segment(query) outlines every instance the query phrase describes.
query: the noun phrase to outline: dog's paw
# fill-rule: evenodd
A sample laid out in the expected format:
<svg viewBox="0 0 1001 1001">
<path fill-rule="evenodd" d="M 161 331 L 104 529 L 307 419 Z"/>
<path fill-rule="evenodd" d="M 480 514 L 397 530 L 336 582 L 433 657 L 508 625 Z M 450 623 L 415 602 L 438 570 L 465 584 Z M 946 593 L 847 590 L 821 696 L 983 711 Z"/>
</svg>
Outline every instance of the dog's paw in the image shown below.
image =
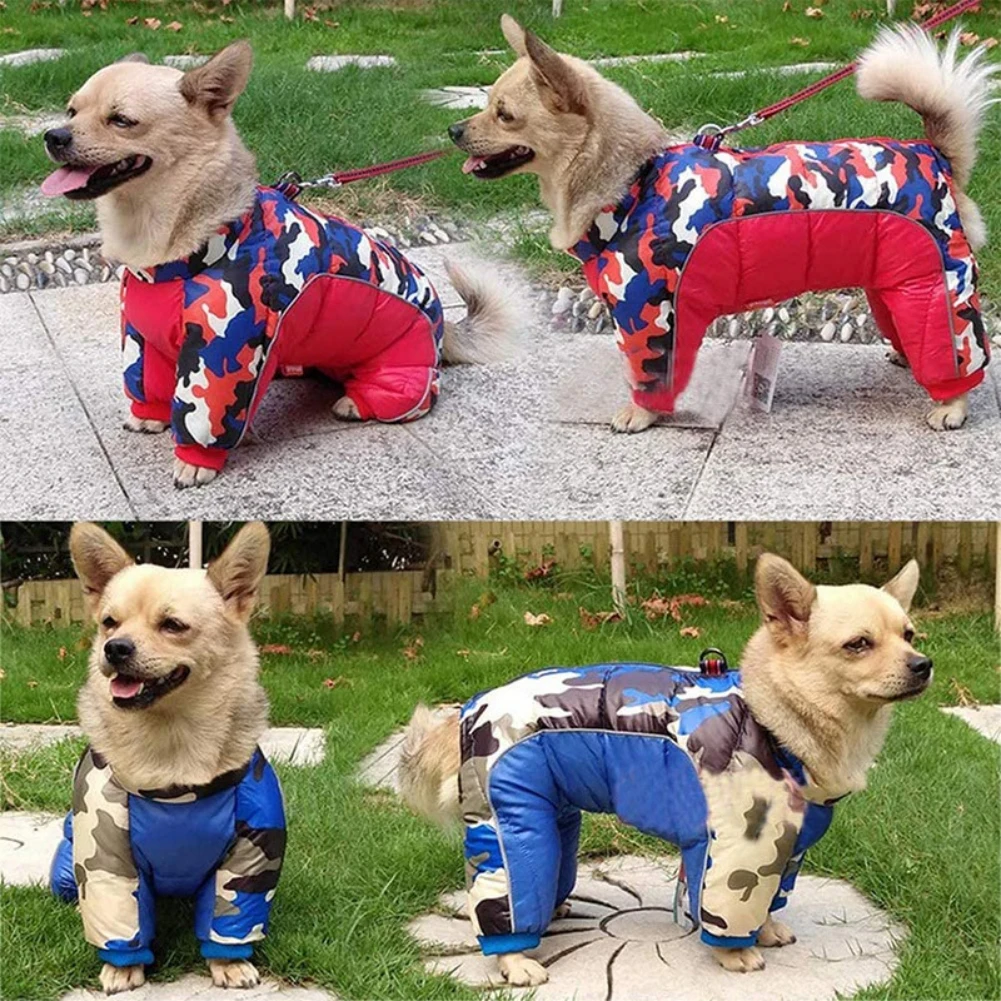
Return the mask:
<svg viewBox="0 0 1001 1001">
<path fill-rule="evenodd" d="M 570 916 L 572 909 L 571 903 L 569 901 L 565 901 L 556 908 L 553 915 L 553 920 L 557 919 L 566 918 Z"/>
<path fill-rule="evenodd" d="M 345 395 L 338 399 L 334 404 L 332 409 L 334 414 L 338 419 L 355 421 L 362 420 L 357 406 L 350 396 Z"/>
<path fill-rule="evenodd" d="M 100 974 L 100 983 L 105 994 L 110 995 L 135 989 L 141 987 L 145 983 L 144 967 L 141 965 L 115 966 L 109 963 L 105 963 Z"/>
<path fill-rule="evenodd" d="M 967 397 L 963 395 L 952 400 L 938 404 L 929 412 L 926 419 L 928 424 L 932 429 L 940 431 L 957 429 L 962 427 L 966 421 L 968 412 L 968 404 Z"/>
<path fill-rule="evenodd" d="M 206 467 L 202 467 L 174 458 L 173 477 L 174 486 L 178 489 L 184 489 L 195 486 L 202 486 L 214 480 L 219 475 L 217 471 Z"/>
<path fill-rule="evenodd" d="M 546 970 L 540 963 L 520 953 L 498 955 L 497 961 L 500 971 L 505 981 L 513 986 L 538 986 L 548 981 L 548 974 Z"/>
<path fill-rule="evenodd" d="M 124 429 L 131 432 L 137 433 L 156 434 L 165 431 L 169 426 L 167 422 L 156 420 L 139 418 L 129 413 L 123 424 Z"/>
<path fill-rule="evenodd" d="M 216 987 L 227 988 L 249 988 L 257 986 L 261 980 L 256 967 L 251 963 L 244 960 L 209 959 L 207 962 L 213 983 Z"/>
<path fill-rule="evenodd" d="M 887 350 L 886 356 L 887 360 L 892 364 L 902 368 L 909 368 L 910 366 L 906 356 L 894 349 Z"/>
<path fill-rule="evenodd" d="M 774 947 L 780 947 L 794 943 L 796 939 L 795 934 L 789 926 L 769 916 L 760 931 L 757 941 L 758 946 L 769 948 Z"/>
<path fill-rule="evenodd" d="M 611 423 L 614 431 L 627 433 L 636 433 L 644 430 L 656 422 L 658 416 L 656 412 L 648 410 L 633 403 L 629 403 L 625 406 L 613 417 Z"/>
<path fill-rule="evenodd" d="M 751 947 L 747 948 L 729 949 L 717 947 L 713 947 L 713 954 L 718 964 L 728 971 L 744 973 L 762 970 L 765 966 L 765 962 L 757 948 Z"/>
</svg>

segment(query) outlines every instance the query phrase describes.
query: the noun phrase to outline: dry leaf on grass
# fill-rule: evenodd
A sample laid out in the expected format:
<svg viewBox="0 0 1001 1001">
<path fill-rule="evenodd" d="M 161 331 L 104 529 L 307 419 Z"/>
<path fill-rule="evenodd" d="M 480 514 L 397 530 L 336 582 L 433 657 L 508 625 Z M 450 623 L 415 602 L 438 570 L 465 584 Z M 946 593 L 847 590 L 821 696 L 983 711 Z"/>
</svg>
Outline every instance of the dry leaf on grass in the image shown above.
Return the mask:
<svg viewBox="0 0 1001 1001">
<path fill-rule="evenodd" d="M 424 644 L 423 637 L 417 636 L 410 644 L 404 647 L 402 652 L 404 657 L 410 661 L 417 660 L 420 655 L 421 650 Z"/>
<path fill-rule="evenodd" d="M 589 630 L 593 630 L 597 628 L 601 625 L 610 622 L 618 622 L 622 621 L 622 616 L 619 612 L 614 610 L 610 611 L 591 612 L 582 607 L 579 607 L 579 614 L 581 623 L 584 629 Z"/>
<path fill-rule="evenodd" d="M 973 696 L 968 687 L 959 682 L 956 678 L 950 678 L 950 690 L 955 697 L 958 707 L 976 708 L 980 706 L 979 701 Z"/>
<path fill-rule="evenodd" d="M 804 11 L 804 16 L 814 19 L 818 19 L 824 17 L 824 13 L 822 9 L 818 7 L 807 7 Z"/>
<path fill-rule="evenodd" d="M 28 680 L 26 683 L 27 687 L 32 689 L 37 688 L 39 683 L 35 680 Z"/>
<path fill-rule="evenodd" d="M 974 46 L 980 41 L 980 37 L 977 33 L 970 31 L 965 31 L 960 33 L 959 38 L 961 44 L 965 46 Z"/>
<path fill-rule="evenodd" d="M 544 613 L 536 615 L 528 611 L 524 612 L 524 620 L 525 624 L 532 627 L 545 626 L 552 623 L 552 619 L 548 614 Z"/>
<path fill-rule="evenodd" d="M 789 39 L 789 44 L 794 46 L 803 47 L 809 47 L 810 43 L 809 39 L 801 37 L 794 37 Z"/>
<path fill-rule="evenodd" d="M 701 634 L 700 628 L 693 626 L 685 626 L 680 629 L 680 636 L 686 638 L 698 638 Z"/>
<path fill-rule="evenodd" d="M 61 661 L 65 660 L 68 654 L 67 648 L 64 646 L 60 646 L 58 653 L 58 659 Z"/>
<path fill-rule="evenodd" d="M 166 25 L 166 29 L 174 32 L 178 32 L 182 30 L 183 24 L 175 20 Z"/>
<path fill-rule="evenodd" d="M 526 581 L 531 581 L 541 579 L 548 577 L 556 566 L 556 561 L 552 559 L 542 561 L 538 566 L 528 569 L 523 576 Z"/>
<path fill-rule="evenodd" d="M 699 594 L 686 594 L 665 598 L 655 594 L 655 595 L 641 603 L 641 607 L 650 620 L 669 616 L 677 622 L 681 622 L 681 608 L 687 606 L 699 607 L 709 605 L 708 600 Z"/>
<path fill-rule="evenodd" d="M 463 648 L 456 651 L 457 656 L 463 657 L 464 659 L 468 659 L 471 651 L 468 649 Z"/>
<path fill-rule="evenodd" d="M 152 30 L 158 30 L 161 26 L 162 23 L 159 18 L 151 17 L 143 20 L 144 26 Z"/>
<path fill-rule="evenodd" d="M 282 644 L 267 644 L 260 647 L 260 653 L 267 655 L 289 655 L 293 652 L 290 646 Z"/>
<path fill-rule="evenodd" d="M 336 678 L 325 678 L 323 682 L 323 687 L 330 689 L 341 687 L 351 687 L 353 683 L 351 680 L 343 676 L 339 676 Z"/>
<path fill-rule="evenodd" d="M 725 15 L 720 15 L 718 13 L 715 17 L 715 22 L 719 24 L 727 24 L 729 21 L 729 17 Z"/>
</svg>

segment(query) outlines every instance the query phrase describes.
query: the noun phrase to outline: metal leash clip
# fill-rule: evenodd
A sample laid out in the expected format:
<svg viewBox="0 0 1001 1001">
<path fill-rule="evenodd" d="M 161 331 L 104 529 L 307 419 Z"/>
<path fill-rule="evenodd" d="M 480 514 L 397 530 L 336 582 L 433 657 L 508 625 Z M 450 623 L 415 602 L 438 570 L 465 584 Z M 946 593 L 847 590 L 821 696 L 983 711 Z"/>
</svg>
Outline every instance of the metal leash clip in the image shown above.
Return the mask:
<svg viewBox="0 0 1001 1001">
<path fill-rule="evenodd" d="M 318 188 L 335 189 L 343 185 L 332 173 L 310 181 L 306 181 L 295 171 L 288 171 L 279 178 L 274 187 L 287 197 L 294 200 L 303 189 Z"/>
</svg>

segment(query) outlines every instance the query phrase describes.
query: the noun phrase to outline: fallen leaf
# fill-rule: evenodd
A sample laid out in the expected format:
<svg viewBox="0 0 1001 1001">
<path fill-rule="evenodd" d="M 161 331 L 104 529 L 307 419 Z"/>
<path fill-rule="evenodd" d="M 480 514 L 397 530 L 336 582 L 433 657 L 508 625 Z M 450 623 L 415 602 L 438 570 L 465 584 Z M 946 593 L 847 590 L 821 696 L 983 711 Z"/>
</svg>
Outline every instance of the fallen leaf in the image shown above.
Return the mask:
<svg viewBox="0 0 1001 1001">
<path fill-rule="evenodd" d="M 65 660 L 68 654 L 67 648 L 64 646 L 60 646 L 58 653 L 58 659 L 61 661 Z"/>
<path fill-rule="evenodd" d="M 709 604 L 708 600 L 701 595 L 693 594 L 685 594 L 667 598 L 655 595 L 640 604 L 649 620 L 669 616 L 677 622 L 681 622 L 681 608 L 685 606 L 704 606 Z"/>
<path fill-rule="evenodd" d="M 535 615 L 527 610 L 524 614 L 524 620 L 525 624 L 532 627 L 545 626 L 552 623 L 552 619 L 548 614 L 544 613 Z"/>
<path fill-rule="evenodd" d="M 972 694 L 969 689 L 955 678 L 950 678 L 950 690 L 955 697 L 958 706 L 965 707 L 979 707 L 980 703 Z"/>
<path fill-rule="evenodd" d="M 230 24 L 234 23 L 235 19 L 231 17 L 220 15 L 218 20 L 223 23 Z"/>
<path fill-rule="evenodd" d="M 858 20 L 869 19 L 874 16 L 874 12 L 872 9 L 864 8 L 859 8 L 852 11 L 850 16 L 852 20 Z"/>
<path fill-rule="evenodd" d="M 288 655 L 293 652 L 290 646 L 282 644 L 267 644 L 260 647 L 260 653 L 267 655 Z"/>
<path fill-rule="evenodd" d="M 608 611 L 591 612 L 582 607 L 579 607 L 579 614 L 582 626 L 587 630 L 593 630 L 597 628 L 601 625 L 608 622 L 620 622 L 623 618 L 619 612 L 614 610 Z"/>
<path fill-rule="evenodd" d="M 700 628 L 693 626 L 685 626 L 680 629 L 680 636 L 687 638 L 698 638 L 701 634 Z"/>
<path fill-rule="evenodd" d="M 326 652 L 322 650 L 318 649 L 312 649 L 306 652 L 306 656 L 313 660 L 317 660 L 322 659 L 326 656 Z"/>
<path fill-rule="evenodd" d="M 340 23 L 336 21 L 324 20 L 324 25 L 329 28 L 336 29 L 340 27 Z"/>
<path fill-rule="evenodd" d="M 183 27 L 182 23 L 175 20 L 166 25 L 166 29 L 175 32 L 181 31 Z"/>
<path fill-rule="evenodd" d="M 789 0 L 785 0 L 781 8 L 782 12 L 787 13 L 793 11 L 793 6 Z"/>
<path fill-rule="evenodd" d="M 139 20 L 138 16 L 132 16 L 134 17 L 127 18 L 125 23 L 130 26 L 134 26 L 138 24 Z"/>
<path fill-rule="evenodd" d="M 467 659 L 469 657 L 471 650 L 463 648 L 456 651 L 456 654 L 459 656 Z"/>
<path fill-rule="evenodd" d="M 992 49 L 999 44 L 999 39 L 995 37 L 991 36 L 983 39 L 983 47 L 988 50 Z"/>
<path fill-rule="evenodd" d="M 977 33 L 970 31 L 965 31 L 960 33 L 959 38 L 961 44 L 965 46 L 974 46 L 980 41 L 980 37 Z"/>
<path fill-rule="evenodd" d="M 351 637 L 351 641 L 354 643 L 360 642 L 362 635 L 360 631 L 356 631 Z"/>
<path fill-rule="evenodd" d="M 525 581 L 532 581 L 548 577 L 556 566 L 556 560 L 549 559 L 544 561 L 537 566 L 525 572 L 524 577 Z"/>
<path fill-rule="evenodd" d="M 318 18 L 315 8 L 309 7 L 305 7 L 303 10 L 303 19 L 312 22 L 316 22 Z"/>
<path fill-rule="evenodd" d="M 143 22 L 144 26 L 152 30 L 158 30 L 161 26 L 162 22 L 157 18 L 154 17 L 144 18 Z"/>
<path fill-rule="evenodd" d="M 790 39 L 788 44 L 801 47 L 808 47 L 810 44 L 810 40 L 802 37 L 794 37 Z"/>
<path fill-rule="evenodd" d="M 339 676 L 336 678 L 325 678 L 322 684 L 326 689 L 332 689 L 345 686 L 349 687 L 353 685 L 353 682 L 349 679 L 343 676 Z"/>
<path fill-rule="evenodd" d="M 480 604 L 474 604 L 471 608 L 469 613 L 469 617 L 471 620 L 475 620 L 479 618 L 482 610 Z"/>
<path fill-rule="evenodd" d="M 728 16 L 724 15 L 720 15 L 716 14 L 715 17 L 715 22 L 721 24 L 725 24 L 729 22 Z"/>
<path fill-rule="evenodd" d="M 27 687 L 32 689 L 37 688 L 39 683 L 35 680 L 28 680 L 26 683 Z"/>
<path fill-rule="evenodd" d="M 818 19 L 823 17 L 824 13 L 822 9 L 818 7 L 807 7 L 804 11 L 805 16 L 814 19 Z"/>
</svg>

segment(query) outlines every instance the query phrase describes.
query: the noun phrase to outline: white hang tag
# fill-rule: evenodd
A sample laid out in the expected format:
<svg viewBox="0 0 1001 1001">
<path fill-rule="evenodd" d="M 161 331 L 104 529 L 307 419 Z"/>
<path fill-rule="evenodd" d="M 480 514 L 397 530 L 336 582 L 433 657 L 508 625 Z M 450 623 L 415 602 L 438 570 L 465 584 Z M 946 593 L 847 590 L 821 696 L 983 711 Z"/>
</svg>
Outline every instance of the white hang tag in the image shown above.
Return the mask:
<svg viewBox="0 0 1001 1001">
<path fill-rule="evenodd" d="M 782 343 L 780 339 L 770 334 L 763 334 L 755 339 L 748 365 L 744 392 L 749 404 L 753 408 L 767 413 L 771 412 L 776 385 Z"/>
</svg>

